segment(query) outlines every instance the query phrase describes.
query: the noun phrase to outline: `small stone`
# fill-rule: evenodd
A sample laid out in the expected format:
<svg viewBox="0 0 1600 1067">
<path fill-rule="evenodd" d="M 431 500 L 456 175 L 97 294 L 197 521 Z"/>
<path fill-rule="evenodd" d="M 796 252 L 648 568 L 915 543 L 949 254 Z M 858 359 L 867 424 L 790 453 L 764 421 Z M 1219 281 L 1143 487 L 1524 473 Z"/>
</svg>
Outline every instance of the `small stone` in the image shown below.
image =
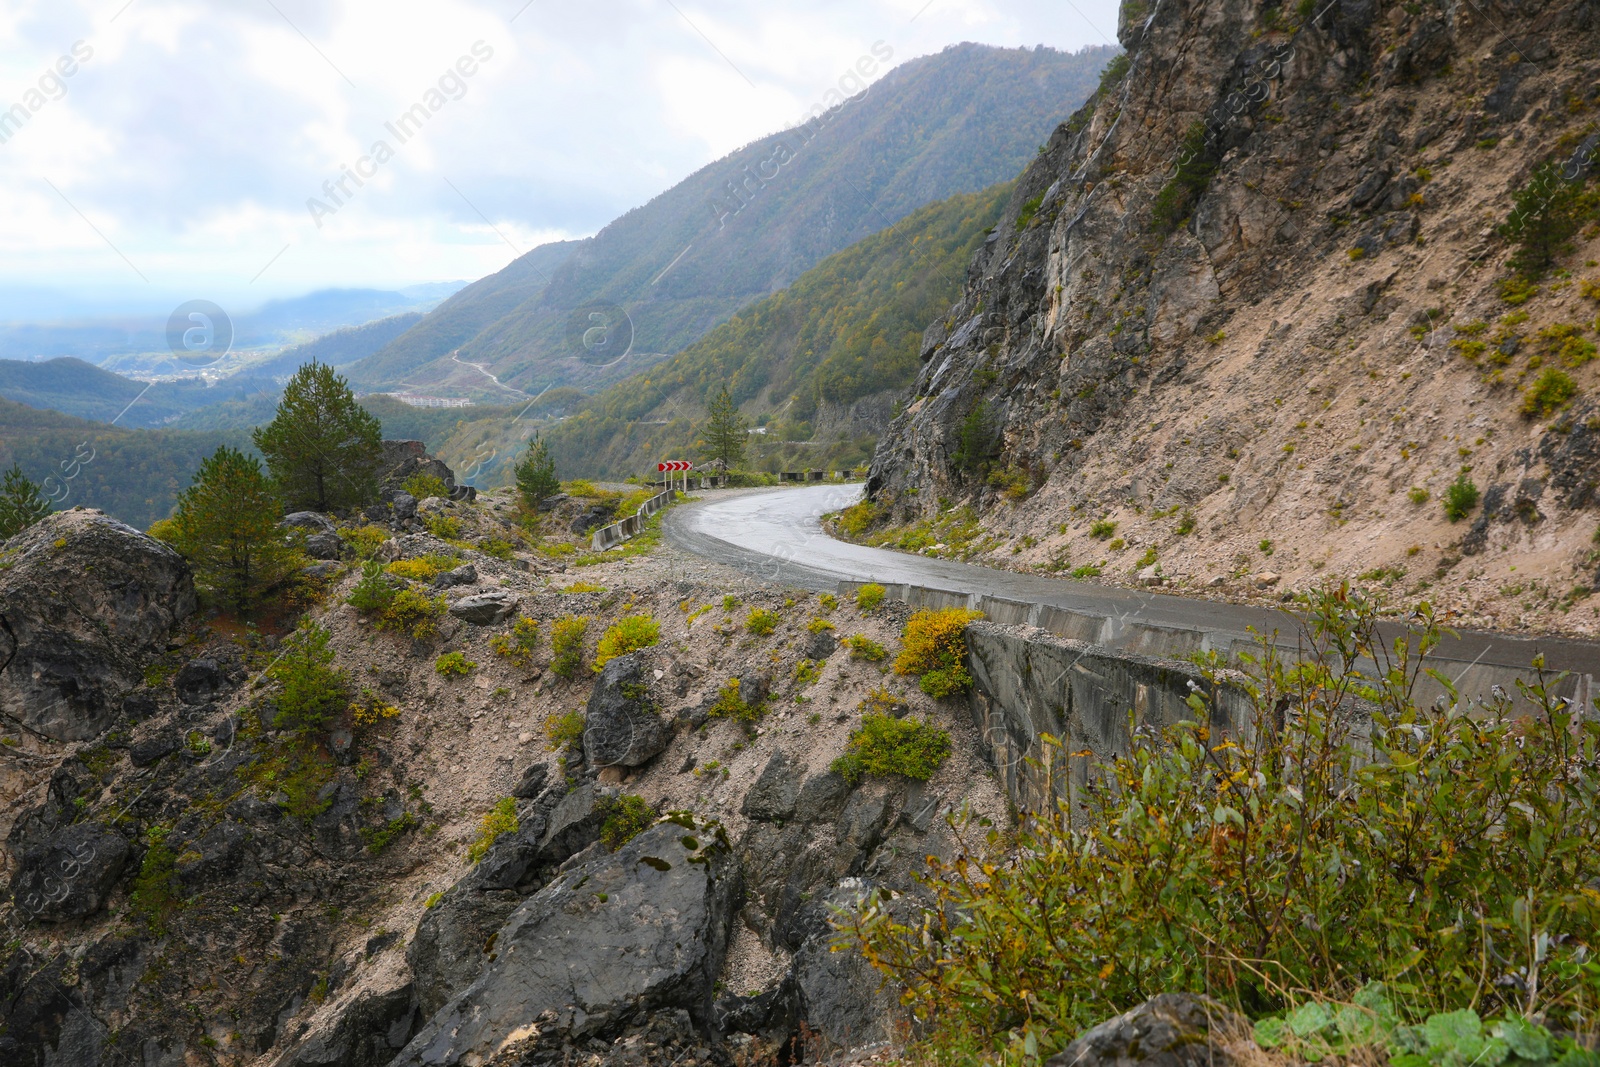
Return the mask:
<svg viewBox="0 0 1600 1067">
<path fill-rule="evenodd" d="M 530 732 L 525 731 L 518 734 L 518 744 L 528 744 L 534 739 L 534 735 Z"/>
<path fill-rule="evenodd" d="M 1278 583 L 1281 579 L 1281 574 L 1274 572 L 1260 572 L 1255 577 L 1255 583 L 1257 587 L 1263 589 L 1270 588 Z"/>
<path fill-rule="evenodd" d="M 1162 584 L 1163 580 L 1158 570 L 1159 564 L 1152 564 L 1138 571 L 1138 580 L 1141 585 L 1152 586 L 1158 586 Z"/>
<path fill-rule="evenodd" d="M 1227 580 L 1225 576 L 1220 575 L 1212 577 L 1207 583 L 1207 587 L 1216 588 L 1225 585 Z"/>
</svg>

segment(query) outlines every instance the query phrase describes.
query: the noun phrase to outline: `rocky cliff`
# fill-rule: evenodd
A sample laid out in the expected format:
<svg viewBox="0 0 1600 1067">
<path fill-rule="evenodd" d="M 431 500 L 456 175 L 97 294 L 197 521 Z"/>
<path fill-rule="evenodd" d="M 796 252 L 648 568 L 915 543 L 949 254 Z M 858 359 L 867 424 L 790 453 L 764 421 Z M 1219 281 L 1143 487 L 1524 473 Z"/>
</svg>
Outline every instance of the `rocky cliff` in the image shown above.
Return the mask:
<svg viewBox="0 0 1600 1067">
<path fill-rule="evenodd" d="M 915 393 L 877 449 L 870 484 L 876 540 L 922 551 L 1107 580 L 1216 590 L 1231 597 L 1272 595 L 1336 575 L 1423 592 L 1478 625 L 1596 631 L 1593 489 L 1600 476 L 1592 440 L 1600 378 L 1593 339 L 1600 326 L 1600 209 L 1593 190 L 1600 110 L 1600 9 L 1590 0 L 1503 4 L 1320 2 L 1293 7 L 1228 0 L 1128 0 L 1118 31 L 1129 52 L 1020 178 L 1003 221 L 971 263 L 963 298 L 926 332 Z M 1537 167 L 1552 162 L 1576 229 L 1536 285 L 1513 280 L 1516 246 L 1498 227 L 1541 206 L 1528 192 Z M 1441 506 L 1463 474 L 1483 498 L 1454 522 Z"/>
<path fill-rule="evenodd" d="M 792 1059 L 893 1039 L 903 1032 L 893 997 L 858 955 L 832 952 L 831 912 L 879 886 L 906 891 L 926 854 L 951 855 L 958 844 L 941 816 L 964 802 L 991 819 L 1004 819 L 1003 788 L 983 764 L 979 734 L 952 701 L 937 703 L 839 640 L 852 633 L 892 647 L 906 609 L 889 603 L 872 612 L 770 587 L 664 552 L 643 560 L 618 551 L 578 568 L 564 537 L 578 501 L 557 504 L 542 542 L 523 539 L 506 492 L 471 501 L 406 496 L 348 518 L 299 513 L 284 520 L 319 555 L 295 596 L 303 612 L 246 628 L 197 610 L 187 565 L 158 543 L 91 510 L 60 514 L 2 545 L 0 595 L 7 658 L 0 672 L 0 824 L 6 893 L 0 900 L 0 1062 L 28 1067 L 235 1064 L 288 1067 L 372 1067 L 392 1063 L 728 1063 Z M 950 731 L 953 751 L 931 780 L 845 779 L 830 769 L 865 710 L 915 715 Z M 426 605 L 403 625 L 347 603 L 383 560 L 388 583 Z M 652 617 L 659 639 L 592 669 L 602 633 L 620 618 Z M 587 619 L 578 670 L 558 669 L 551 636 L 556 620 Z"/>
</svg>

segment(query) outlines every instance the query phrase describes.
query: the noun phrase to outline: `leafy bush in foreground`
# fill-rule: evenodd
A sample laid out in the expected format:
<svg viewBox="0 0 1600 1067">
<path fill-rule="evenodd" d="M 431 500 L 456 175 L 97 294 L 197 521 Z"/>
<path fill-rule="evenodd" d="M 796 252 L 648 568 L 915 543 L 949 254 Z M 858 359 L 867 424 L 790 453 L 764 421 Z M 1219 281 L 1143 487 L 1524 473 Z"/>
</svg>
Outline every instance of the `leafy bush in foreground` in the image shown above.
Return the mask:
<svg viewBox="0 0 1600 1067">
<path fill-rule="evenodd" d="M 1268 644 L 1226 677 L 1214 659 L 1205 670 L 1209 682 L 1238 688 L 1247 699 L 1253 721 L 1241 737 L 1215 734 L 1207 687 L 1188 698 L 1194 720 L 1163 729 L 1139 725 L 1119 757 L 1085 767 L 1051 738 L 1036 754 L 1041 777 L 1072 771 L 1074 798 L 1023 816 L 1015 833 L 958 820 L 955 860 L 930 860 L 925 882 L 931 906 L 875 895 L 842 924 L 870 961 L 902 987 L 905 1001 L 926 1025 L 933 1053 L 947 1062 L 1031 1046 L 1047 1056 L 1082 1028 L 1164 991 L 1204 991 L 1256 1017 L 1290 1007 L 1307 991 L 1346 1002 L 1371 980 L 1384 982 L 1408 1020 L 1470 1007 L 1488 1017 L 1540 1018 L 1552 1027 L 1592 1031 L 1600 988 L 1600 964 L 1590 956 L 1600 924 L 1600 722 L 1580 721 L 1535 660 L 1541 682 L 1522 689 L 1532 713 L 1513 719 L 1509 698 L 1468 710 L 1443 675 L 1432 674 L 1447 699 L 1424 703 L 1416 691 L 1441 633 L 1425 603 L 1416 632 L 1387 644 L 1379 634 L 1377 603 L 1340 586 L 1301 597 L 1310 617 L 1296 663 Z M 1376 658 L 1378 671 L 1357 669 L 1362 656 Z"/>
<path fill-rule="evenodd" d="M 598 645 L 593 669 L 598 672 L 612 659 L 657 644 L 660 636 L 660 624 L 650 615 L 633 615 L 624 617 L 607 629 Z"/>
<path fill-rule="evenodd" d="M 919 610 L 912 615 L 905 627 L 902 650 L 894 664 L 895 672 L 902 675 L 918 675 L 922 690 L 937 699 L 966 691 L 973 683 L 964 663 L 966 651 L 964 632 L 970 622 L 983 618 L 982 612 L 959 608 Z"/>
</svg>

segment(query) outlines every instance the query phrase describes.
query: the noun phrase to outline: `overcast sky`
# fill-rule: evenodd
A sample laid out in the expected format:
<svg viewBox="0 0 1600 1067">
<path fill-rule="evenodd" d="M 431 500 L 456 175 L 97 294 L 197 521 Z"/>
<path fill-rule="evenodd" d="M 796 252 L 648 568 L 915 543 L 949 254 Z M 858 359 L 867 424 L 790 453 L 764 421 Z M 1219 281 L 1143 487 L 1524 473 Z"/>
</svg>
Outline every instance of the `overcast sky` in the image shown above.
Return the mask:
<svg viewBox="0 0 1600 1067">
<path fill-rule="evenodd" d="M 0 6 L 0 110 L 0 259 L 0 288 L 37 287 L 155 305 L 175 294 L 241 303 L 328 286 L 384 286 L 484 276 L 543 240 L 586 235 L 734 148 L 795 122 L 880 40 L 896 64 L 964 40 L 1073 50 L 1114 40 L 1115 3 L 1107 0 L 382 0 L 5 0 Z M 427 122 L 398 123 L 415 104 Z"/>
</svg>

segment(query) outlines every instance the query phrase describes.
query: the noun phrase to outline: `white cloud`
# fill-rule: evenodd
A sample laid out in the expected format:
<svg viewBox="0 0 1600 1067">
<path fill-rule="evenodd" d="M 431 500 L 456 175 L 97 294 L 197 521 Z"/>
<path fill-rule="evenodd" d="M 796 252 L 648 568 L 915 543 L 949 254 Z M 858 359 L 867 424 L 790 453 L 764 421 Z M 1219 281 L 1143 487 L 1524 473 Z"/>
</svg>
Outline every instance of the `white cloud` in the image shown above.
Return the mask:
<svg viewBox="0 0 1600 1067">
<path fill-rule="evenodd" d="M 1075 49 L 1114 33 L 1115 5 L 1108 0 L 933 0 L 768 0 L 607 0 L 582 6 L 523 0 L 295 0 L 227 5 L 197 0 L 11 0 L 0 13 L 0 110 L 15 104 L 81 39 L 94 55 L 0 147 L 0 285 L 85 289 L 100 286 L 273 295 L 324 285 L 387 285 L 488 274 L 516 255 L 495 230 L 525 250 L 544 240 L 589 233 L 722 154 L 796 121 L 876 41 L 886 42 L 898 63 L 962 40 Z M 413 138 L 319 229 L 305 204 L 388 134 L 384 127 L 412 106 L 480 40 L 494 52 Z M 100 238 L 49 185 L 53 182 L 104 234 Z M 142 284 L 107 239 L 151 280 Z"/>
</svg>

